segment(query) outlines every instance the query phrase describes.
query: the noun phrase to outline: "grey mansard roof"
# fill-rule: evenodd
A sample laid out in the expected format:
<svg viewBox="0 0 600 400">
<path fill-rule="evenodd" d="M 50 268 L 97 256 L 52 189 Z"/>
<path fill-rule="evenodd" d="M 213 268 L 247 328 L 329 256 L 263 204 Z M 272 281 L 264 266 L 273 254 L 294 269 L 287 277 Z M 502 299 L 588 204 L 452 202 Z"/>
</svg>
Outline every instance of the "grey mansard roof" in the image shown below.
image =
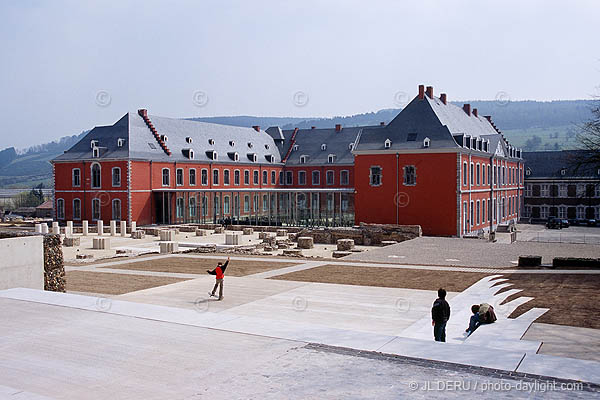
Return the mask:
<svg viewBox="0 0 600 400">
<path fill-rule="evenodd" d="M 357 151 L 385 150 L 384 143 L 388 138 L 391 142 L 390 150 L 410 150 L 423 149 L 426 137 L 430 139 L 429 149 L 461 148 L 452 135 L 465 135 L 476 138 L 491 139 L 496 138 L 495 145 L 490 148 L 495 149 L 501 136 L 488 119 L 482 116 L 468 115 L 462 108 L 450 103 L 445 104 L 438 98 L 429 98 L 426 94 L 422 100 L 416 97 L 385 127 L 365 128 L 361 134 L 356 147 Z"/>
<path fill-rule="evenodd" d="M 600 168 L 587 167 L 576 170 L 575 167 L 577 160 L 581 158 L 581 153 L 585 153 L 585 151 L 579 150 L 574 150 L 566 151 L 552 151 L 524 152 L 523 157 L 525 161 L 526 169 L 529 173 L 525 178 L 552 178 L 556 179 L 579 178 L 591 178 L 600 179 Z"/>
<path fill-rule="evenodd" d="M 294 130 L 285 130 L 283 133 L 285 139 L 282 147 L 286 152 L 292 145 L 292 149 L 285 165 L 319 165 L 328 164 L 328 156 L 331 154 L 336 155 L 332 165 L 338 164 L 343 165 L 353 164 L 354 160 L 350 145 L 354 145 L 357 135 L 364 127 L 347 127 L 338 132 L 335 128 L 317 129 L 298 129 L 293 145 L 291 141 Z M 305 164 L 301 164 L 300 160 L 303 155 L 308 156 Z M 322 150 L 322 145 L 325 145 L 325 150 Z M 285 158 L 285 152 L 281 154 Z M 294 149 L 297 144 L 297 150 Z"/>
<path fill-rule="evenodd" d="M 91 141 L 95 139 L 100 150 L 100 159 L 138 159 L 158 161 L 191 161 L 185 154 L 189 148 L 194 151 L 193 161 L 207 162 L 214 161 L 207 156 L 207 151 L 215 150 L 219 156 L 216 162 L 234 162 L 229 155 L 237 152 L 239 156 L 239 163 L 253 163 L 248 155 L 256 154 L 258 164 L 281 163 L 281 154 L 272 137 L 264 131 L 258 132 L 252 128 L 231 126 L 179 119 L 168 118 L 151 115 L 147 116 L 155 127 L 159 135 L 166 135 L 168 139 L 165 143 L 172 154 L 170 156 L 165 153 L 142 118 L 137 112 L 130 112 L 113 125 L 94 128 L 79 142 L 63 154 L 53 160 L 62 161 L 92 159 Z M 118 139 L 125 139 L 124 146 L 118 147 Z M 268 154 L 274 156 L 271 163 L 267 159 Z M 191 138 L 192 142 L 188 143 L 187 138 Z M 215 143 L 208 143 L 211 138 Z"/>
</svg>

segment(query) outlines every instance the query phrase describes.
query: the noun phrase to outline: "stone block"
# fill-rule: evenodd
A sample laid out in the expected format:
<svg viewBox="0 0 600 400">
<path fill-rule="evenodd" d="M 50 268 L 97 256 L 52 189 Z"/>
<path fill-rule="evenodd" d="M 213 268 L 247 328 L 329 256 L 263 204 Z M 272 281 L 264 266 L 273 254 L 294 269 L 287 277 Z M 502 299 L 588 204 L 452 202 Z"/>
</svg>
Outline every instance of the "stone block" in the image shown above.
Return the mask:
<svg viewBox="0 0 600 400">
<path fill-rule="evenodd" d="M 175 240 L 175 231 L 173 230 L 161 230 L 159 234 L 160 240 L 160 241 L 171 242 Z"/>
<path fill-rule="evenodd" d="M 195 232 L 196 236 L 207 236 L 207 234 L 206 230 L 202 229 L 196 229 Z"/>
<path fill-rule="evenodd" d="M 398 242 L 394 240 L 384 240 L 382 241 L 381 242 L 381 246 L 387 246 L 397 244 Z"/>
<path fill-rule="evenodd" d="M 136 221 L 132 221 L 131 224 L 131 232 L 135 232 L 137 229 Z"/>
<path fill-rule="evenodd" d="M 136 239 L 144 239 L 145 237 L 145 231 L 139 230 L 138 230 L 131 233 L 131 238 Z"/>
<path fill-rule="evenodd" d="M 284 249 L 283 251 L 283 255 L 292 256 L 302 256 L 302 253 L 301 249 Z"/>
<path fill-rule="evenodd" d="M 94 256 L 90 254 L 77 254 L 76 257 L 76 259 L 80 259 L 82 260 L 86 259 L 90 259 L 94 258 Z"/>
<path fill-rule="evenodd" d="M 220 234 L 224 233 L 224 227 L 220 226 L 218 226 L 214 228 L 214 233 L 216 234 Z"/>
<path fill-rule="evenodd" d="M 100 250 L 106 250 L 110 249 L 110 238 L 106 237 L 97 237 L 93 238 L 93 249 Z"/>
<path fill-rule="evenodd" d="M 120 231 L 121 237 L 126 237 L 127 233 L 127 222 L 125 221 L 120 221 Z"/>
<path fill-rule="evenodd" d="M 314 248 L 314 242 L 312 237 L 298 237 L 298 248 L 303 249 L 310 249 Z"/>
<path fill-rule="evenodd" d="M 42 224 L 35 224 L 35 232 L 38 233 L 42 233 Z"/>
<path fill-rule="evenodd" d="M 287 236 L 288 233 L 286 229 L 277 229 L 276 234 L 278 236 Z"/>
<path fill-rule="evenodd" d="M 177 242 L 169 241 L 164 241 L 160 242 L 160 253 L 163 254 L 168 254 L 173 253 L 178 251 L 178 244 Z"/>
<path fill-rule="evenodd" d="M 88 222 L 89 221 L 86 220 L 82 221 L 82 235 L 84 236 L 88 236 L 89 231 Z"/>
<path fill-rule="evenodd" d="M 103 234 L 104 227 L 103 222 L 104 221 L 100 220 L 98 221 L 97 222 L 97 232 L 98 236 L 102 236 Z"/>
<path fill-rule="evenodd" d="M 116 222 L 115 220 L 111 220 L 110 223 L 110 235 L 112 236 L 116 236 L 116 230 L 117 232 L 116 226 Z"/>
<path fill-rule="evenodd" d="M 254 232 L 253 228 L 243 228 L 243 235 L 252 235 Z"/>
<path fill-rule="evenodd" d="M 228 245 L 237 245 L 241 244 L 241 235 L 238 233 L 227 233 L 225 236 L 225 244 Z"/>
<path fill-rule="evenodd" d="M 48 223 L 42 223 L 41 226 L 42 231 L 40 232 L 43 234 L 48 234 L 49 232 L 49 228 L 47 224 Z"/>
<path fill-rule="evenodd" d="M 354 248 L 354 240 L 352 239 L 338 239 L 337 242 L 337 250 L 340 251 L 345 252 L 349 251 Z"/>
<path fill-rule="evenodd" d="M 347 256 L 352 254 L 352 252 L 350 251 L 341 251 L 337 250 L 339 251 L 333 251 L 332 256 L 334 258 L 339 258 Z"/>
<path fill-rule="evenodd" d="M 60 234 L 60 227 L 58 222 L 53 222 L 52 225 L 52 233 L 55 234 Z"/>
<path fill-rule="evenodd" d="M 80 246 L 80 237 L 65 237 L 63 240 L 63 244 L 65 247 L 69 247 Z"/>
</svg>

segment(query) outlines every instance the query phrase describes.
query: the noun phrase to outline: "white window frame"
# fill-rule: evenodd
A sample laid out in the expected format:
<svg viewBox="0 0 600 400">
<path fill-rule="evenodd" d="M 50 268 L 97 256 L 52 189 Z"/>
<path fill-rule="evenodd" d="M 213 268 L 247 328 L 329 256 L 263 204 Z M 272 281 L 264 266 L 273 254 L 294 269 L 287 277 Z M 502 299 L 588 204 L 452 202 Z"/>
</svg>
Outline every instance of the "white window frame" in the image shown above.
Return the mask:
<svg viewBox="0 0 600 400">
<path fill-rule="evenodd" d="M 72 187 L 81 187 L 81 169 L 79 168 L 73 168 L 72 171 Z M 78 181 L 76 185 L 75 179 L 76 175 L 75 173 L 77 170 L 77 179 Z"/>
<path fill-rule="evenodd" d="M 306 185 L 306 171 L 304 170 L 299 170 L 298 173 L 298 183 L 299 187 L 300 185 L 302 186 Z M 300 178 L 303 177 L 303 179 Z"/>
<path fill-rule="evenodd" d="M 65 219 L 65 200 L 62 198 L 58 198 L 56 201 L 56 218 L 59 219 Z"/>
<path fill-rule="evenodd" d="M 316 186 L 320 185 L 320 171 L 318 170 L 315 170 L 311 171 L 311 182 L 313 186 Z M 315 182 L 315 177 L 317 177 L 316 181 Z"/>
<path fill-rule="evenodd" d="M 269 175 L 267 170 L 263 170 L 262 173 L 262 185 L 268 185 L 269 183 Z"/>
<path fill-rule="evenodd" d="M 112 220 L 116 221 L 120 221 L 122 217 L 122 203 L 120 199 L 113 199 L 111 203 Z M 116 210 L 115 206 L 118 202 L 118 215 L 116 215 L 115 210 Z"/>
<path fill-rule="evenodd" d="M 341 186 L 345 186 L 349 185 L 349 170 L 341 170 L 340 173 L 340 184 Z M 344 175 L 345 172 L 346 178 L 345 180 L 343 179 Z"/>
<path fill-rule="evenodd" d="M 244 202 L 243 207 L 244 213 L 246 213 L 250 212 L 250 199 L 249 195 L 244 195 Z"/>
<path fill-rule="evenodd" d="M 170 169 L 168 168 L 162 168 L 161 173 L 161 179 L 162 185 L 163 187 L 167 187 L 170 186 Z M 167 181 L 165 184 L 165 171 L 167 171 L 168 172 L 167 177 Z"/>
<path fill-rule="evenodd" d="M 251 181 L 250 176 L 250 170 L 246 169 L 244 171 L 244 185 L 245 185 L 249 186 Z"/>
<path fill-rule="evenodd" d="M 82 212 L 81 205 L 82 203 L 80 198 L 74 198 L 72 204 L 72 212 L 73 220 L 81 220 L 81 210 Z M 75 210 L 75 202 L 78 202 L 79 204 L 79 215 L 77 216 L 76 217 Z"/>
<path fill-rule="evenodd" d="M 219 169 L 215 169 L 217 168 L 213 169 L 212 178 L 212 184 L 215 186 L 219 186 L 220 178 L 220 174 Z"/>
<path fill-rule="evenodd" d="M 231 214 L 231 207 L 230 200 L 230 196 L 227 195 L 223 197 L 223 211 L 224 215 L 228 215 Z"/>
<path fill-rule="evenodd" d="M 100 189 L 102 186 L 102 167 L 100 163 L 95 162 L 91 164 L 90 169 L 90 174 L 91 172 L 90 179 L 91 188 L 94 189 Z M 94 185 L 94 180 L 95 182 L 94 175 L 94 167 L 98 166 L 98 185 Z"/>
<path fill-rule="evenodd" d="M 255 186 L 260 184 L 260 177 L 259 170 L 253 170 L 252 177 L 252 182 Z"/>
<path fill-rule="evenodd" d="M 326 185 L 330 186 L 335 185 L 335 171 L 333 170 L 326 170 Z M 330 175 L 331 177 L 331 182 L 329 179 Z"/>
<path fill-rule="evenodd" d="M 234 172 L 234 185 L 236 186 L 240 186 L 241 180 L 241 172 L 239 169 L 235 169 Z"/>
<path fill-rule="evenodd" d="M 188 176 L 189 186 L 196 186 L 197 184 L 197 179 L 196 168 L 190 168 L 188 172 Z M 193 175 L 193 180 L 192 178 Z"/>
<path fill-rule="evenodd" d="M 276 185 L 276 178 L 277 180 L 276 172 L 277 171 L 273 170 L 271 172 L 271 185 Z"/>
<path fill-rule="evenodd" d="M 113 167 L 111 170 L 111 181 L 112 187 L 121 187 L 122 179 L 121 172 L 121 168 L 119 167 Z M 119 183 L 115 184 L 115 172 L 118 171 L 118 182 Z"/>
<path fill-rule="evenodd" d="M 382 186 L 383 175 L 382 171 L 384 171 L 382 167 L 378 165 L 371 165 L 369 168 L 369 185 L 373 187 L 377 187 Z M 374 173 L 373 175 L 373 170 L 374 168 L 378 168 L 379 176 L 379 180 L 378 184 L 373 182 Z"/>
<path fill-rule="evenodd" d="M 101 200 L 98 198 L 93 198 L 91 202 L 92 212 L 91 214 L 93 222 L 94 221 L 98 221 L 102 219 L 101 208 Z M 94 212 L 95 204 L 99 205 L 98 206 L 97 208 L 98 210 L 97 217 L 95 217 Z"/>
<path fill-rule="evenodd" d="M 288 185 L 293 185 L 293 171 L 285 171 L 285 184 Z"/>
<path fill-rule="evenodd" d="M 231 173 L 229 169 L 224 169 L 223 172 L 223 185 L 225 186 L 229 186 L 231 183 Z"/>
<path fill-rule="evenodd" d="M 210 177 L 208 175 L 208 169 L 204 168 L 202 168 L 201 171 L 201 186 L 208 186 Z"/>
<path fill-rule="evenodd" d="M 403 167 L 403 185 L 406 186 L 416 186 L 417 182 L 416 181 L 417 179 L 416 166 L 412 165 L 407 165 Z M 407 181 L 408 174 L 407 173 L 407 169 L 412 167 L 413 171 L 414 182 L 411 183 Z"/>
<path fill-rule="evenodd" d="M 188 213 L 190 218 L 195 218 L 197 215 L 196 202 L 196 198 L 197 197 L 193 196 L 189 198 L 188 203 L 188 209 L 189 209 Z"/>
<path fill-rule="evenodd" d="M 182 168 L 176 168 L 176 186 L 184 186 L 184 169 Z M 179 179 L 181 176 L 181 182 Z"/>
</svg>

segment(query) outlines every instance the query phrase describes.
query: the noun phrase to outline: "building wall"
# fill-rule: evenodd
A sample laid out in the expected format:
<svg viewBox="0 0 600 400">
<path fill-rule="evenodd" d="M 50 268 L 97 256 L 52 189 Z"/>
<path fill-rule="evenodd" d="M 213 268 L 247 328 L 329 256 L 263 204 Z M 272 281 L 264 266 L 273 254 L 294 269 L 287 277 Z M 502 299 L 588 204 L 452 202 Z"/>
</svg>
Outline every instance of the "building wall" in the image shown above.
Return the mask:
<svg viewBox="0 0 600 400">
<path fill-rule="evenodd" d="M 544 221 L 549 217 L 558 217 L 572 219 L 600 219 L 600 179 L 569 177 L 564 178 L 525 178 L 524 217 L 530 218 L 534 221 Z"/>
<path fill-rule="evenodd" d="M 368 223 L 417 224 L 421 225 L 425 235 L 457 236 L 456 197 L 457 174 L 456 167 L 456 153 L 431 153 L 426 154 L 394 154 L 360 155 L 355 157 L 356 221 Z M 416 169 L 416 185 L 404 185 L 404 167 L 413 165 Z M 380 186 L 372 186 L 370 182 L 370 170 L 372 166 L 382 167 L 382 180 Z"/>
</svg>

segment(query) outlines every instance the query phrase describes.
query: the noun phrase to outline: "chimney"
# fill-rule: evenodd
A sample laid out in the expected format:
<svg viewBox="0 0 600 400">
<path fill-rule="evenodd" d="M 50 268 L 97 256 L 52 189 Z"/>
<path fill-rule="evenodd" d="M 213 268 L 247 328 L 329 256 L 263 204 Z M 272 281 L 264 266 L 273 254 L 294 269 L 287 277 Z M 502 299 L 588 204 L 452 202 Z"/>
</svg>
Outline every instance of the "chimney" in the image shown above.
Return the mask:
<svg viewBox="0 0 600 400">
<path fill-rule="evenodd" d="M 260 132 L 260 126 L 256 125 L 251 127 L 255 130 L 255 131 Z"/>
<path fill-rule="evenodd" d="M 147 109 L 139 109 L 138 112 L 139 115 L 144 118 L 147 117 Z"/>
<path fill-rule="evenodd" d="M 418 96 L 419 100 L 423 100 L 424 98 L 424 89 L 425 91 L 424 85 L 419 85 L 419 92 Z"/>
<path fill-rule="evenodd" d="M 385 126 L 385 122 L 380 122 L 380 126 Z"/>
<path fill-rule="evenodd" d="M 463 107 L 464 112 L 469 116 L 471 115 L 471 105 L 469 104 L 464 104 Z"/>
<path fill-rule="evenodd" d="M 473 115 L 476 117 L 478 117 L 478 112 L 477 108 L 474 108 L 473 111 Z"/>
<path fill-rule="evenodd" d="M 485 118 L 491 123 L 492 123 L 492 119 L 490 115 L 487 115 L 483 117 Z"/>
<path fill-rule="evenodd" d="M 444 105 L 447 105 L 447 97 L 446 93 L 442 93 L 440 96 L 440 99 Z"/>
<path fill-rule="evenodd" d="M 335 130 L 336 132 L 340 132 L 342 129 L 342 128 L 341 124 L 336 124 L 335 126 Z"/>
<path fill-rule="evenodd" d="M 311 130 L 312 130 L 316 129 L 316 126 L 311 126 Z"/>
<path fill-rule="evenodd" d="M 433 87 L 431 86 L 427 86 L 426 91 L 427 96 L 431 99 L 433 99 Z"/>
</svg>

